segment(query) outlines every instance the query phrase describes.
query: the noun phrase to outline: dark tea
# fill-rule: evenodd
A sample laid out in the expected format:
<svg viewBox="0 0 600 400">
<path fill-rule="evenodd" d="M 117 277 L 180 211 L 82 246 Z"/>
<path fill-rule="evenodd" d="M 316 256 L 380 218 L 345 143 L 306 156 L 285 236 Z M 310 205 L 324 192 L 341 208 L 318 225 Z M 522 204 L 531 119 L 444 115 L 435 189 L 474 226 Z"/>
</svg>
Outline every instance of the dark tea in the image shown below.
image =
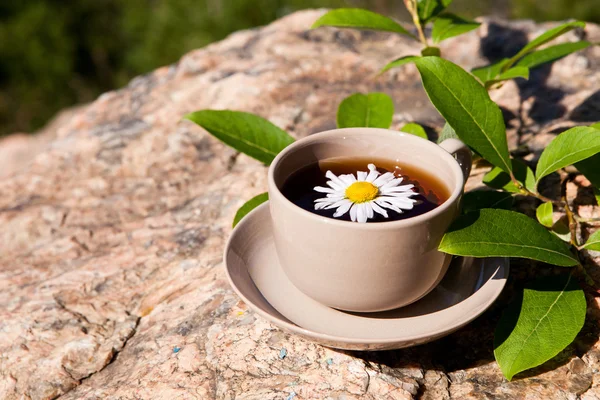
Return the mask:
<svg viewBox="0 0 600 400">
<path fill-rule="evenodd" d="M 350 158 L 335 158 L 324 160 L 307 166 L 295 172 L 285 181 L 281 190 L 285 197 L 298 206 L 306 210 L 319 215 L 340 220 L 348 221 L 352 220 L 348 202 L 348 196 L 367 202 L 370 198 L 375 198 L 373 207 L 377 210 L 386 209 L 382 212 L 387 214 L 387 218 L 371 209 L 367 222 L 386 222 L 406 219 L 423 214 L 436 208 L 449 198 L 450 193 L 446 186 L 437 178 L 431 174 L 416 167 L 396 161 L 384 159 L 362 158 L 354 157 Z M 385 175 L 383 179 L 390 183 L 378 190 L 375 186 L 364 183 L 354 185 L 353 189 L 337 190 L 344 187 L 340 178 L 344 179 L 346 187 L 350 173 L 361 182 L 369 172 L 368 164 L 374 164 L 373 175 L 369 175 L 369 179 L 373 176 L 382 176 L 389 172 L 393 174 L 395 178 L 404 178 L 396 187 L 392 186 L 395 182 L 390 181 L 391 175 Z M 392 210 L 393 206 L 385 207 L 385 200 L 378 201 L 377 194 L 381 195 L 386 190 L 391 192 L 391 195 L 400 194 L 410 196 L 411 200 L 401 204 L 411 204 L 412 209 Z M 345 196 L 338 204 L 346 204 L 346 207 L 338 211 L 339 207 L 315 209 L 315 204 L 328 195 L 338 199 Z M 329 180 L 334 180 L 333 185 L 336 189 L 332 189 L 327 184 Z M 326 177 L 327 171 L 331 171 L 336 177 Z M 315 187 L 321 187 L 321 192 L 315 190 Z M 402 186 L 413 185 L 410 189 Z M 384 181 L 374 181 L 379 185 Z M 356 209 L 354 212 L 354 220 L 356 220 Z M 325 193 L 325 188 L 330 191 Z"/>
</svg>

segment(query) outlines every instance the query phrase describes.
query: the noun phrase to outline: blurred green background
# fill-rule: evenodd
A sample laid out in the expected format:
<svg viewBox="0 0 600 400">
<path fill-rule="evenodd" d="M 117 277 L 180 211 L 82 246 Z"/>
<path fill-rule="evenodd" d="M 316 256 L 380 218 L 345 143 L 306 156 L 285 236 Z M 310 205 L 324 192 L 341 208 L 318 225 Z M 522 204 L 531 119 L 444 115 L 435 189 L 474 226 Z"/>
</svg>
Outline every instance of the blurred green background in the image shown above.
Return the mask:
<svg viewBox="0 0 600 400">
<path fill-rule="evenodd" d="M 67 106 L 92 100 L 102 92 L 123 86 L 135 76 L 176 61 L 186 52 L 223 38 L 233 31 L 266 24 L 279 17 L 303 8 L 326 7 L 364 7 L 407 21 L 402 0 L 69 0 L 1 0 L 0 5 L 0 136 L 13 132 L 32 132 L 44 125 L 58 110 Z M 600 22 L 600 0 L 455 0 L 450 9 L 469 17 L 486 14 L 509 18 L 530 18 L 538 20 L 560 20 L 571 18 Z"/>
</svg>

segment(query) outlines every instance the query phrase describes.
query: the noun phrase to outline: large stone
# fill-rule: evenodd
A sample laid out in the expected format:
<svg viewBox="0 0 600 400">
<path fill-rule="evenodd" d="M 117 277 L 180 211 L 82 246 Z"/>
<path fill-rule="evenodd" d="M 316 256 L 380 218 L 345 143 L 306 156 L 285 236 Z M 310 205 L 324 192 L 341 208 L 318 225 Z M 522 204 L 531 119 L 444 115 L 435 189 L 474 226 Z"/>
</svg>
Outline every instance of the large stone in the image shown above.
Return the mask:
<svg viewBox="0 0 600 400">
<path fill-rule="evenodd" d="M 418 53 L 418 44 L 392 34 L 330 29 L 307 30 L 322 11 L 309 11 L 292 14 L 264 28 L 239 32 L 223 41 L 185 55 L 179 62 L 133 80 L 126 88 L 102 95 L 97 101 L 69 114 L 34 137 L 0 141 L 0 165 L 4 175 L 0 184 L 0 393 L 2 399 L 208 398 L 281 399 L 455 399 L 481 398 L 600 399 L 600 395 L 597 299 L 590 296 L 588 322 L 577 341 L 552 362 L 507 383 L 492 358 L 492 331 L 514 287 L 537 270 L 531 262 L 515 262 L 510 285 L 494 308 L 460 331 L 436 342 L 406 350 L 378 353 L 338 352 L 281 332 L 249 310 L 227 285 L 221 256 L 235 210 L 248 198 L 265 190 L 266 167 L 228 148 L 180 117 L 199 108 L 226 108 L 257 112 L 298 137 L 335 127 L 335 112 L 339 101 L 354 91 L 385 91 L 396 99 L 395 128 L 413 120 L 438 129 L 443 121 L 428 102 L 414 66 L 408 65 L 379 77 L 374 75 L 382 65 L 398 56 Z M 557 131 L 599 117 L 600 47 L 586 50 L 533 72 L 530 83 L 508 83 L 493 95 L 506 112 L 512 149 L 529 144 L 533 160 Z M 550 26 L 525 21 L 512 23 L 485 20 L 480 30 L 443 43 L 444 56 L 469 68 L 499 58 Z M 572 40 L 585 34 L 592 41 L 600 41 L 600 28 L 589 24 L 585 32 L 572 32 L 560 40 Z M 477 168 L 468 187 L 476 187 L 485 168 Z M 598 215 L 595 207 L 583 204 L 589 215 Z M 589 257 L 590 269 L 600 261 Z"/>
</svg>

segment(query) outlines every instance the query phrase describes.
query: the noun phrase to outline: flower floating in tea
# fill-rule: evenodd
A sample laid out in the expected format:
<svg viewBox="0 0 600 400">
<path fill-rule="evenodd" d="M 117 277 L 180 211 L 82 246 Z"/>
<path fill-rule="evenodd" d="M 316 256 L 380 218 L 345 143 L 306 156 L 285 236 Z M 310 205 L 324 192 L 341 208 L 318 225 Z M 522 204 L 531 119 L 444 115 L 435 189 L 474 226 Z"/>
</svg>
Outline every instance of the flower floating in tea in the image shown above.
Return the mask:
<svg viewBox="0 0 600 400">
<path fill-rule="evenodd" d="M 374 163 L 368 165 L 369 172 L 359 171 L 355 174 L 345 174 L 338 176 L 328 170 L 325 176 L 330 179 L 327 183 L 328 187 L 316 186 L 314 190 L 321 193 L 326 193 L 326 197 L 315 200 L 315 210 L 336 208 L 333 217 L 338 218 L 349 212 L 350 218 L 353 222 L 365 223 L 369 219 L 373 218 L 376 212 L 388 219 L 387 208 L 401 214 L 404 210 L 411 210 L 417 201 L 410 197 L 419 194 L 412 190 L 415 185 L 399 185 L 403 181 L 403 177 L 396 177 L 393 172 L 379 173 Z"/>
</svg>

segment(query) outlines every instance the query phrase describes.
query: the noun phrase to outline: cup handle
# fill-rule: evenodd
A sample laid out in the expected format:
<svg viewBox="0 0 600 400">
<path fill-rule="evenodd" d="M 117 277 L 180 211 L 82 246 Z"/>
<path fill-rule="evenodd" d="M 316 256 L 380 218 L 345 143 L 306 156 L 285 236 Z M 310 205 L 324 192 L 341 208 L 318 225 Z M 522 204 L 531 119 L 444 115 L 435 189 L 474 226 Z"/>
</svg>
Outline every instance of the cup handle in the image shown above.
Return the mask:
<svg viewBox="0 0 600 400">
<path fill-rule="evenodd" d="M 470 174 L 472 163 L 472 154 L 470 148 L 461 141 L 457 139 L 453 138 L 448 138 L 438 145 L 455 157 L 463 173 L 465 184 Z"/>
</svg>

